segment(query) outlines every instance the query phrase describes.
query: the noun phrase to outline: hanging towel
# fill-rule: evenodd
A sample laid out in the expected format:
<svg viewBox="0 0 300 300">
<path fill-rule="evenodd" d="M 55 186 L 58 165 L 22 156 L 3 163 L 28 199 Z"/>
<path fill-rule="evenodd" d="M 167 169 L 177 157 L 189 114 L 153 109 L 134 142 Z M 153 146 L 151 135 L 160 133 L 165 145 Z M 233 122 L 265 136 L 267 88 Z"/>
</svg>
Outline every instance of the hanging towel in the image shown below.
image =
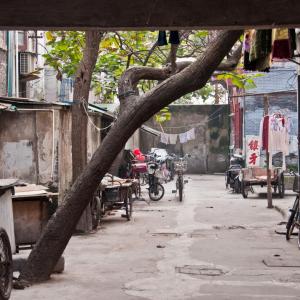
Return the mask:
<svg viewBox="0 0 300 300">
<path fill-rule="evenodd" d="M 169 134 L 169 138 L 170 144 L 175 145 L 177 143 L 177 139 L 178 135 L 176 134 Z"/>
<path fill-rule="evenodd" d="M 180 40 L 179 33 L 178 31 L 170 31 L 169 43 L 171 44 L 178 45 L 180 44 Z"/>
<path fill-rule="evenodd" d="M 275 61 L 276 60 L 288 59 L 292 57 L 291 50 L 291 46 L 289 38 L 289 30 L 284 28 L 279 28 L 281 29 L 277 29 L 273 30 L 273 46 L 272 57 Z"/>
<path fill-rule="evenodd" d="M 187 132 L 179 134 L 179 137 L 180 143 L 184 144 L 185 143 L 188 141 L 187 138 Z"/>
<path fill-rule="evenodd" d="M 193 140 L 195 140 L 195 128 L 193 128 L 187 132 L 187 139 L 188 141 Z"/>
<path fill-rule="evenodd" d="M 294 56 L 294 52 L 297 48 L 296 35 L 296 30 L 294 29 L 289 29 L 289 38 L 291 51 L 292 57 Z"/>
<path fill-rule="evenodd" d="M 159 31 L 158 38 L 158 46 L 163 46 L 168 44 L 167 41 L 166 32 L 164 31 Z"/>
<path fill-rule="evenodd" d="M 161 133 L 161 143 L 168 144 L 169 144 L 169 135 L 165 133 Z"/>
</svg>

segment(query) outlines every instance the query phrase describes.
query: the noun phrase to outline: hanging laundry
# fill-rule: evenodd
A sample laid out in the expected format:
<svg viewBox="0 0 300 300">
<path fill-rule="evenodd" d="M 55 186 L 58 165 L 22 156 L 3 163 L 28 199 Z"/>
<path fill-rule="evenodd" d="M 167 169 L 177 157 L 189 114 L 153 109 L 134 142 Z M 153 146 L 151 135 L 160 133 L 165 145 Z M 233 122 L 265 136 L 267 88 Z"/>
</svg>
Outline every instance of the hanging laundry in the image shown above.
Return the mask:
<svg viewBox="0 0 300 300">
<path fill-rule="evenodd" d="M 250 56 L 250 61 L 249 70 L 265 72 L 269 72 L 270 66 L 270 62 L 272 47 L 272 30 L 258 30 L 253 32 L 251 45 Z"/>
<path fill-rule="evenodd" d="M 273 30 L 273 45 L 272 58 L 273 60 L 277 60 L 288 59 L 292 57 L 292 50 L 290 41 L 289 36 L 289 29 L 284 28 L 281 28 Z"/>
<path fill-rule="evenodd" d="M 187 139 L 188 141 L 193 140 L 195 140 L 195 128 L 193 128 L 187 132 Z"/>
<path fill-rule="evenodd" d="M 187 142 L 188 141 L 187 136 L 187 132 L 179 134 L 179 139 L 181 144 L 182 142 L 182 144 Z"/>
<path fill-rule="evenodd" d="M 161 133 L 161 143 L 168 144 L 169 144 L 169 135 L 165 133 Z"/>
<path fill-rule="evenodd" d="M 170 31 L 169 43 L 171 44 L 178 45 L 180 44 L 180 40 L 179 33 L 178 31 Z"/>
<path fill-rule="evenodd" d="M 158 38 L 158 46 L 161 46 L 168 45 L 167 40 L 166 32 L 164 31 L 159 31 Z"/>
<path fill-rule="evenodd" d="M 175 145 L 177 143 L 177 139 L 178 135 L 176 134 L 169 134 L 169 140 L 170 144 Z"/>
<path fill-rule="evenodd" d="M 251 33 L 250 31 L 246 31 L 244 35 L 243 50 L 244 66 L 244 70 L 251 70 L 250 58 L 251 42 Z"/>
<path fill-rule="evenodd" d="M 179 45 L 180 43 L 180 39 L 179 32 L 177 31 L 170 31 L 169 42 L 170 44 Z M 159 31 L 157 43 L 158 43 L 158 46 L 163 46 L 168 45 L 167 38 L 167 36 L 166 31 Z"/>
<path fill-rule="evenodd" d="M 264 117 L 261 123 L 260 134 L 261 143 L 262 145 L 262 149 L 267 151 L 271 154 L 270 157 L 270 161 L 274 152 L 283 152 L 283 162 L 282 166 L 284 170 L 286 166 L 285 158 L 289 153 L 289 137 L 288 128 L 287 123 L 288 125 L 288 120 L 285 116 L 280 113 L 275 113 L 272 115 Z"/>
</svg>

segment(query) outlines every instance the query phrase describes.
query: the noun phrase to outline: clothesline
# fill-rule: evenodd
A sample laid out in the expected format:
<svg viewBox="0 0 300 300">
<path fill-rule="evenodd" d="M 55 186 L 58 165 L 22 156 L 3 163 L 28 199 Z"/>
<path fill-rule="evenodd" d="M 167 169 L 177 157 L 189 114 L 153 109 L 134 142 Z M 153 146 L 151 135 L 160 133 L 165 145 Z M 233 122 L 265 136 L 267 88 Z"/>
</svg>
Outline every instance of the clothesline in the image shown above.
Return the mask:
<svg viewBox="0 0 300 300">
<path fill-rule="evenodd" d="M 163 127 L 164 131 L 166 129 L 173 129 L 186 128 L 195 127 L 199 126 L 204 125 L 209 122 L 218 118 L 222 115 L 220 114 L 219 114 L 213 118 L 207 119 L 206 121 L 202 122 L 189 124 L 181 126 L 167 127 Z M 151 128 L 154 130 L 156 129 Z"/>
<path fill-rule="evenodd" d="M 181 144 L 185 143 L 191 140 L 195 140 L 195 128 L 193 128 L 189 130 L 189 131 L 178 134 L 173 134 L 161 133 L 160 138 L 161 136 L 161 142 L 165 144 L 171 144 L 176 145 L 178 139 L 178 137 Z"/>
</svg>

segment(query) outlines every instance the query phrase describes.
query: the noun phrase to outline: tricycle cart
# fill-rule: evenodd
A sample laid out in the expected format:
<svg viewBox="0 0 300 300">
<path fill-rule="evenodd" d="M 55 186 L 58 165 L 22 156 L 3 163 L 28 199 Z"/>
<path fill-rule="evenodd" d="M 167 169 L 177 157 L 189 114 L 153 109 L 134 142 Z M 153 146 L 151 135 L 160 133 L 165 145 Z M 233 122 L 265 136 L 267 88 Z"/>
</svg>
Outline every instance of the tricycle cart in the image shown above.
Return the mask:
<svg viewBox="0 0 300 300">
<path fill-rule="evenodd" d="M 248 192 L 250 191 L 254 194 L 253 186 L 257 185 L 262 187 L 267 185 L 267 169 L 259 167 L 255 167 L 251 168 L 246 168 L 242 169 L 241 190 L 243 197 L 246 198 L 248 197 Z M 275 168 L 271 170 L 271 185 L 275 193 L 278 193 L 279 197 L 282 198 L 284 197 L 285 189 L 284 180 L 284 176 L 282 168 Z"/>
<path fill-rule="evenodd" d="M 134 186 L 134 182 L 131 180 L 118 178 L 111 175 L 106 175 L 104 179 L 106 179 L 100 185 L 96 193 L 100 201 L 100 217 L 103 217 L 108 212 L 115 209 L 119 210 L 123 210 L 126 212 L 121 216 L 126 218 L 129 221 L 132 215 L 132 206 L 133 202 L 132 197 L 132 190 Z"/>
</svg>

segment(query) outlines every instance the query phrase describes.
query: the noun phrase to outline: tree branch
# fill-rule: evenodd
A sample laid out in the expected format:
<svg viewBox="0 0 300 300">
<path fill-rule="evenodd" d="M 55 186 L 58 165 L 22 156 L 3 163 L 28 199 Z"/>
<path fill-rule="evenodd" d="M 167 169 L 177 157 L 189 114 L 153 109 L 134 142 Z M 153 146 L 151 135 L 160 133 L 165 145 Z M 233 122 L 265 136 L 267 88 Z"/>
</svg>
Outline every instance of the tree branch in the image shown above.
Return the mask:
<svg viewBox="0 0 300 300">
<path fill-rule="evenodd" d="M 162 68 L 144 67 L 132 67 L 126 70 L 121 77 L 119 81 L 118 87 L 119 91 L 119 98 L 122 100 L 129 96 L 134 95 L 138 95 L 137 87 L 139 80 L 152 80 L 163 81 L 169 78 L 173 74 L 172 70 L 172 66 L 170 64 Z M 216 70 L 217 71 L 233 71 L 236 67 L 240 59 L 242 52 L 242 45 L 239 45 L 232 55 L 226 60 L 220 63 Z M 182 61 L 176 63 L 176 73 L 180 72 L 195 62 L 191 61 Z"/>
</svg>

